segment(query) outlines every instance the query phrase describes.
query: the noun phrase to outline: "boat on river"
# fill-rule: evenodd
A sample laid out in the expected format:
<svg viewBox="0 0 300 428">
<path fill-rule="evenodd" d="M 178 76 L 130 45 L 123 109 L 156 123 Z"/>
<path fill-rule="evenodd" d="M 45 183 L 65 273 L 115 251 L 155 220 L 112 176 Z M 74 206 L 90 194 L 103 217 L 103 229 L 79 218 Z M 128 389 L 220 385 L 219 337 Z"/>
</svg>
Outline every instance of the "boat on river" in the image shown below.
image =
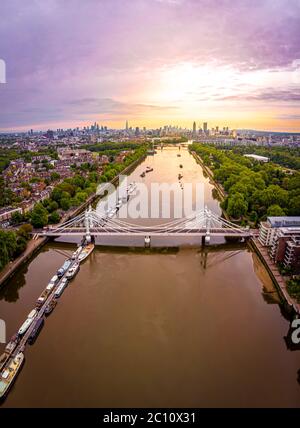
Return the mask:
<svg viewBox="0 0 300 428">
<path fill-rule="evenodd" d="M 59 279 L 58 276 L 54 276 L 47 286 L 45 290 L 42 293 L 37 300 L 36 305 L 37 308 L 40 309 L 46 301 L 50 295 L 58 280 Z"/>
<path fill-rule="evenodd" d="M 10 354 L 9 354 L 5 352 L 0 356 L 0 372 L 3 369 L 7 362 L 10 357 Z"/>
<path fill-rule="evenodd" d="M 4 399 L 12 385 L 16 378 L 24 362 L 25 358 L 24 353 L 20 352 L 13 358 L 12 358 L 2 371 L 0 377 L 0 399 Z"/>
<path fill-rule="evenodd" d="M 68 271 L 66 275 L 66 279 L 71 279 L 76 275 L 79 270 L 80 267 L 78 262 L 75 262 L 73 265 Z"/>
<path fill-rule="evenodd" d="M 20 340 L 20 338 L 18 334 L 15 334 L 11 339 L 7 345 L 6 345 L 5 349 L 5 353 L 9 355 L 14 351 L 18 344 Z"/>
<path fill-rule="evenodd" d="M 44 312 L 46 316 L 49 316 L 52 312 L 56 306 L 57 305 L 57 301 L 54 297 L 54 299 L 52 299 L 46 307 Z"/>
<path fill-rule="evenodd" d="M 72 260 L 69 259 L 68 258 L 57 272 L 57 276 L 60 278 L 66 273 L 72 263 Z"/>
<path fill-rule="evenodd" d="M 44 324 L 44 319 L 45 318 L 41 317 L 36 320 L 33 328 L 28 339 L 28 343 L 31 345 L 34 344 L 34 343 L 38 336 Z"/>
<path fill-rule="evenodd" d="M 19 336 L 23 335 L 28 329 L 33 322 L 36 317 L 38 313 L 39 312 L 35 309 L 33 309 L 29 314 L 25 322 L 23 323 L 18 332 Z"/>
<path fill-rule="evenodd" d="M 72 260 L 76 260 L 76 259 L 79 255 L 83 247 L 81 246 L 79 246 L 76 251 L 72 254 Z"/>
<path fill-rule="evenodd" d="M 91 244 L 86 245 L 81 252 L 78 258 L 78 262 L 80 263 L 84 261 L 92 252 L 94 250 L 95 246 L 93 243 L 89 243 Z"/>
<path fill-rule="evenodd" d="M 55 291 L 54 295 L 56 299 L 57 298 L 60 297 L 62 294 L 68 283 L 68 280 L 66 276 L 65 278 L 63 278 L 61 282 Z M 71 267 L 70 270 L 72 269 Z"/>
</svg>

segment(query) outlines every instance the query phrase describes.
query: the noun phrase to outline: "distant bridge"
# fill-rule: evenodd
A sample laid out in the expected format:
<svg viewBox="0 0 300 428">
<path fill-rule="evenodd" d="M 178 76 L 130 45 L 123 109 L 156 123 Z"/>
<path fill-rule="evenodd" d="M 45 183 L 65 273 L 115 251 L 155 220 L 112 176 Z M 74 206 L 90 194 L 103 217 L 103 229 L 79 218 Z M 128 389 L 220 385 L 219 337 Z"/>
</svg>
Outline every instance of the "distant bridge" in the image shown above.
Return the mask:
<svg viewBox="0 0 300 428">
<path fill-rule="evenodd" d="M 126 236 L 139 237 L 145 237 L 145 242 L 153 237 L 204 237 L 207 244 L 213 236 L 220 237 L 247 238 L 253 235 L 249 227 L 243 228 L 213 213 L 206 208 L 185 218 L 177 219 L 158 225 L 146 226 L 130 223 L 115 216 L 111 218 L 101 215 L 95 210 L 89 208 L 88 210 L 68 221 L 55 227 L 50 227 L 37 234 L 40 236 L 55 237 L 77 236 L 96 237 L 106 236 L 122 237 Z"/>
</svg>

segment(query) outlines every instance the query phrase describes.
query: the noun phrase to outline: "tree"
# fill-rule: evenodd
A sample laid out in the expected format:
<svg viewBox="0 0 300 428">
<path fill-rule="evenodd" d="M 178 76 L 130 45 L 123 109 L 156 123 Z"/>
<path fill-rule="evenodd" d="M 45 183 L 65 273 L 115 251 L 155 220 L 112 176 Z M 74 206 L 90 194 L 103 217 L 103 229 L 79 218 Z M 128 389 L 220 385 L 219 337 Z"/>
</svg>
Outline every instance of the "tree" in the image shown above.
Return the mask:
<svg viewBox="0 0 300 428">
<path fill-rule="evenodd" d="M 246 213 L 248 208 L 248 204 L 245 200 L 242 194 L 238 193 L 238 192 L 228 198 L 228 206 L 227 211 L 229 215 L 235 218 L 239 218 L 240 217 Z"/>
<path fill-rule="evenodd" d="M 24 220 L 24 216 L 23 218 L 22 212 L 21 214 L 18 210 L 17 212 L 14 212 L 11 217 L 11 221 L 13 225 L 17 225 L 23 222 Z"/>
<path fill-rule="evenodd" d="M 59 206 L 57 202 L 55 201 L 51 201 L 47 207 L 48 212 L 50 213 L 58 209 Z"/>
<path fill-rule="evenodd" d="M 89 177 L 88 175 L 88 179 L 92 182 L 96 183 L 97 181 L 97 173 L 95 172 L 90 172 Z"/>
<path fill-rule="evenodd" d="M 55 172 L 52 172 L 50 176 L 50 179 L 53 183 L 53 181 L 56 181 L 60 179 L 60 174 L 54 171 Z"/>
<path fill-rule="evenodd" d="M 60 207 L 65 211 L 66 211 L 70 208 L 71 204 L 71 199 L 69 198 L 62 198 L 60 201 Z"/>
<path fill-rule="evenodd" d="M 76 196 L 70 199 L 70 205 L 73 207 L 78 207 L 81 203 L 77 197 Z"/>
<path fill-rule="evenodd" d="M 9 258 L 7 250 L 5 243 L 2 239 L 2 233 L 0 230 L 0 269 L 2 270 L 8 262 L 9 260 Z"/>
<path fill-rule="evenodd" d="M 7 188 L 2 177 L 0 177 L 0 206 L 7 206 L 14 202 L 16 198 L 15 194 L 13 193 L 11 189 Z"/>
<path fill-rule="evenodd" d="M 17 244 L 16 249 L 14 255 L 14 257 L 17 257 L 22 254 L 25 250 L 27 246 L 27 240 L 23 237 L 21 236 L 17 238 Z"/>
<path fill-rule="evenodd" d="M 30 224 L 24 224 L 20 226 L 17 232 L 17 235 L 26 239 L 27 240 L 28 240 L 33 229 L 32 225 Z"/>
<path fill-rule="evenodd" d="M 290 199 L 289 204 L 289 215 L 296 216 L 300 216 L 300 195 L 299 195 Z"/>
<path fill-rule="evenodd" d="M 286 214 L 284 210 L 278 205 L 274 204 L 275 205 L 272 205 L 268 208 L 267 213 L 268 216 L 284 216 Z"/>
<path fill-rule="evenodd" d="M 55 224 L 59 222 L 60 218 L 59 212 L 55 211 L 51 213 L 48 218 L 48 222 L 51 224 Z"/>
<path fill-rule="evenodd" d="M 82 192 L 77 192 L 76 195 L 76 197 L 80 202 L 81 203 L 85 202 L 88 196 L 86 192 L 80 191 Z"/>
<path fill-rule="evenodd" d="M 256 223 L 258 219 L 258 215 L 256 211 L 251 211 L 250 216 L 250 220 L 255 223 Z"/>
<path fill-rule="evenodd" d="M 5 231 L 3 239 L 4 242 L 6 247 L 9 259 L 12 259 L 16 249 L 17 245 L 17 241 L 15 232 L 11 231 Z"/>
<path fill-rule="evenodd" d="M 71 182 L 67 181 L 69 179 L 67 179 L 59 185 L 60 189 L 64 192 L 65 192 L 69 193 L 70 196 L 73 196 L 75 194 L 76 190 L 76 188 Z M 69 180 L 71 180 L 70 178 Z"/>
<path fill-rule="evenodd" d="M 31 213 L 31 224 L 36 228 L 41 228 L 48 224 L 48 212 L 43 206 L 41 203 L 37 203 L 39 204 L 36 204 Z"/>
<path fill-rule="evenodd" d="M 85 179 L 81 176 L 79 175 L 75 175 L 75 176 L 72 181 L 72 185 L 73 184 L 77 187 L 84 188 L 85 183 Z"/>
<path fill-rule="evenodd" d="M 51 195 L 51 199 L 57 202 L 59 202 L 62 196 L 63 191 L 60 188 L 56 187 L 53 190 Z"/>
<path fill-rule="evenodd" d="M 262 193 L 262 202 L 266 207 L 270 207 L 272 205 L 286 206 L 288 199 L 288 192 L 277 185 L 269 185 Z"/>
</svg>

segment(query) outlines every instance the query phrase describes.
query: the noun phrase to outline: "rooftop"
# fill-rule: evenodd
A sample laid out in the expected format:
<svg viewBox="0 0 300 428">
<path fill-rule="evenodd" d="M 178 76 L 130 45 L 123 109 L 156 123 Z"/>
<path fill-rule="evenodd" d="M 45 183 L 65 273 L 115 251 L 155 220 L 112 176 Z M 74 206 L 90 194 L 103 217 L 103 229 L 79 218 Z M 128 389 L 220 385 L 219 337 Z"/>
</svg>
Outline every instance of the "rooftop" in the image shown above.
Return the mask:
<svg viewBox="0 0 300 428">
<path fill-rule="evenodd" d="M 267 157 L 262 156 L 254 154 L 246 154 L 243 156 L 252 158 L 258 161 L 267 162 L 269 161 L 269 158 Z"/>
<path fill-rule="evenodd" d="M 296 227 L 300 226 L 300 216 L 275 216 L 273 217 L 267 217 L 267 220 L 271 227 Z"/>
</svg>

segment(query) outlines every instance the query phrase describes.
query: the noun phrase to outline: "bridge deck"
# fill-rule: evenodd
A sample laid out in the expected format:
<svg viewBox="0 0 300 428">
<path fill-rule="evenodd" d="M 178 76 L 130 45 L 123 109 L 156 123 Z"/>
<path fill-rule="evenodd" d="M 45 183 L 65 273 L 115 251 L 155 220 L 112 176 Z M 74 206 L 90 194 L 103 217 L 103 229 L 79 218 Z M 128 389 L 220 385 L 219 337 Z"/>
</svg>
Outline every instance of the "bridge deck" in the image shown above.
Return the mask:
<svg viewBox="0 0 300 428">
<path fill-rule="evenodd" d="M 110 229 L 110 228 L 101 230 L 97 229 L 90 229 L 90 234 L 94 236 L 148 236 L 146 235 L 155 236 L 174 236 L 172 237 L 181 236 L 204 236 L 208 233 L 206 228 L 198 229 L 183 229 L 163 230 L 159 228 L 151 227 L 140 227 L 129 230 L 122 230 Z M 248 230 L 244 230 L 220 228 L 212 228 L 209 232 L 210 236 L 246 237 L 251 236 L 252 232 Z M 71 228 L 67 230 L 57 231 L 45 231 L 40 234 L 43 236 L 80 236 L 86 233 L 86 228 Z"/>
</svg>

